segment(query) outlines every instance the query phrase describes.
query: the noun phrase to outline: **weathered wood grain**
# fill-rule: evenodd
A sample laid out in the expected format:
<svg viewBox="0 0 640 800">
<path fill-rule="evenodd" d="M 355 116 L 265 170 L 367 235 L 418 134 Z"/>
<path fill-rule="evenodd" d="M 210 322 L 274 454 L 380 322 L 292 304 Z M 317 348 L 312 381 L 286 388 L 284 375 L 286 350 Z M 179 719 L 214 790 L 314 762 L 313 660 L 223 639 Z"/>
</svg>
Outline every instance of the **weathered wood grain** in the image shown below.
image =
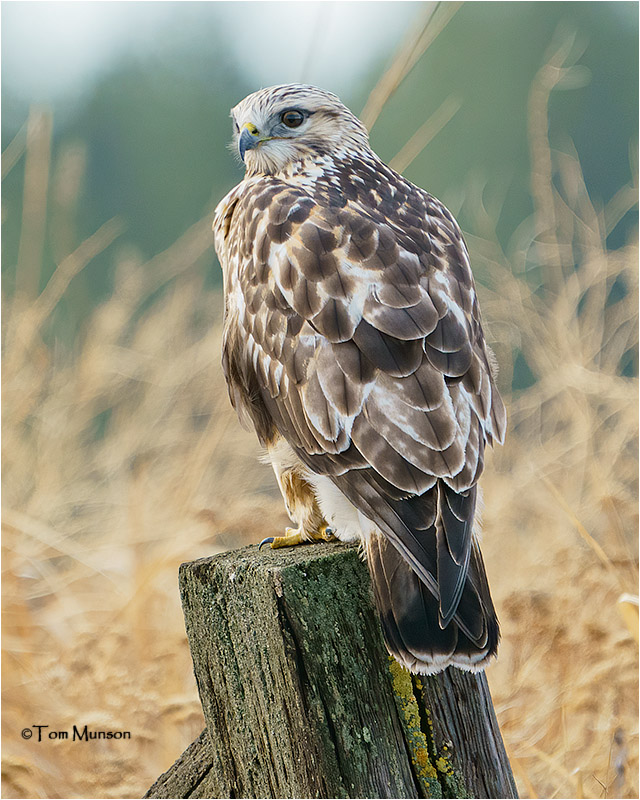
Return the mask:
<svg viewBox="0 0 640 800">
<path fill-rule="evenodd" d="M 248 547 L 180 566 L 180 586 L 186 626 L 208 733 L 201 736 L 147 793 L 149 797 L 461 797 L 517 797 L 484 677 L 451 670 L 429 679 L 412 676 L 388 657 L 372 602 L 369 576 L 355 546 L 324 544 L 276 551 Z"/>
<path fill-rule="evenodd" d="M 516 787 L 495 714 L 485 673 L 469 673 L 453 668 L 435 676 L 426 676 L 414 682 L 423 705 L 430 713 L 436 750 L 448 753 L 467 787 L 473 787 L 473 796 L 486 798 L 517 797 Z"/>
<path fill-rule="evenodd" d="M 208 730 L 205 728 L 200 735 L 184 752 L 169 769 L 158 778 L 143 797 L 148 798 L 202 798 L 215 797 L 216 788 L 211 775 L 213 761 L 212 750 Z"/>
</svg>

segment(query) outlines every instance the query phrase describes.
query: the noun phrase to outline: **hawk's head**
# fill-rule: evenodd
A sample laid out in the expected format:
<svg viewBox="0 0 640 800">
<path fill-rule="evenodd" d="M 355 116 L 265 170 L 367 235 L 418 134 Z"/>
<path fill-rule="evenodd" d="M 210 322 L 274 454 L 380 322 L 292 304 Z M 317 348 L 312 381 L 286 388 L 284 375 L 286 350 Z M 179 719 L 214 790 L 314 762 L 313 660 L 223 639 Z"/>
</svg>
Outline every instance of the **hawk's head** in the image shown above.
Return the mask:
<svg viewBox="0 0 640 800">
<path fill-rule="evenodd" d="M 231 115 L 234 123 L 234 142 L 249 174 L 274 174 L 283 170 L 286 166 L 310 156 L 361 150 L 368 147 L 368 135 L 364 126 L 340 101 L 336 95 L 313 86 L 293 84 L 262 89 L 248 96 L 232 109 Z"/>
</svg>

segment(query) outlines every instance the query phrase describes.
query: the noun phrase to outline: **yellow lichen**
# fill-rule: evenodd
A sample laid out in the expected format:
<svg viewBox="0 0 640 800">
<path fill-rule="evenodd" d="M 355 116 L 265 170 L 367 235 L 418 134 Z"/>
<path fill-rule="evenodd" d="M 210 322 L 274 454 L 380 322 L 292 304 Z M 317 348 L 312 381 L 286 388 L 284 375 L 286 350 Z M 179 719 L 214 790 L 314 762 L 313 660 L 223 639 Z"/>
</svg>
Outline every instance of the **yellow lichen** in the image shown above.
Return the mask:
<svg viewBox="0 0 640 800">
<path fill-rule="evenodd" d="M 453 775 L 454 771 L 452 766 L 445 756 L 440 756 L 435 763 L 438 771 L 443 774 L 449 775 Z"/>
<path fill-rule="evenodd" d="M 418 705 L 415 697 L 410 673 L 405 669 L 394 659 L 390 659 L 390 669 L 395 697 L 399 708 L 407 737 L 407 741 L 417 776 L 424 784 L 427 796 L 432 796 L 433 781 L 437 779 L 437 772 L 429 758 L 427 738 L 421 729 Z"/>
</svg>

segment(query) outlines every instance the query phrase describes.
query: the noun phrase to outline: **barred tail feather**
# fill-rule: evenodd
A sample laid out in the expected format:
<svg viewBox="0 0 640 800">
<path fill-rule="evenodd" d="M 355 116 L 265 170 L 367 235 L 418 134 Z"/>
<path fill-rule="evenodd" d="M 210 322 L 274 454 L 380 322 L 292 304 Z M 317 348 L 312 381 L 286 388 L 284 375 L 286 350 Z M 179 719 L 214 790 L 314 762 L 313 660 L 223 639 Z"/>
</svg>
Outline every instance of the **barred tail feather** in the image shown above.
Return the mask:
<svg viewBox="0 0 640 800">
<path fill-rule="evenodd" d="M 367 558 L 371 574 L 376 605 L 381 619 L 386 645 L 393 656 L 412 673 L 433 674 L 452 666 L 469 671 L 483 670 L 496 652 L 499 639 L 499 625 L 491 599 L 481 554 L 476 542 L 472 545 L 467 576 L 456 613 L 448 624 L 441 628 L 440 599 L 434 595 L 393 545 L 384 536 L 372 536 L 367 543 Z M 435 563 L 428 569 L 435 571 Z"/>
</svg>

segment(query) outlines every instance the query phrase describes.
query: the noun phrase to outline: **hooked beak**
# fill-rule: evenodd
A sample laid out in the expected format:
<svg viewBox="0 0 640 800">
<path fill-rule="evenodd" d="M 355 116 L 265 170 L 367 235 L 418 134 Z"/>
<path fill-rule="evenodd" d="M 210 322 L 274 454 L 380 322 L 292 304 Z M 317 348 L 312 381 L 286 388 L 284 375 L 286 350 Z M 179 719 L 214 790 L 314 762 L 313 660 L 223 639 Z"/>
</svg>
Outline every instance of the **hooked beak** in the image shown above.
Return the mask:
<svg viewBox="0 0 640 800">
<path fill-rule="evenodd" d="M 248 123 L 243 127 L 238 140 L 238 148 L 241 159 L 244 161 L 244 157 L 247 150 L 255 148 L 261 142 L 258 129 L 250 123 Z"/>
</svg>

